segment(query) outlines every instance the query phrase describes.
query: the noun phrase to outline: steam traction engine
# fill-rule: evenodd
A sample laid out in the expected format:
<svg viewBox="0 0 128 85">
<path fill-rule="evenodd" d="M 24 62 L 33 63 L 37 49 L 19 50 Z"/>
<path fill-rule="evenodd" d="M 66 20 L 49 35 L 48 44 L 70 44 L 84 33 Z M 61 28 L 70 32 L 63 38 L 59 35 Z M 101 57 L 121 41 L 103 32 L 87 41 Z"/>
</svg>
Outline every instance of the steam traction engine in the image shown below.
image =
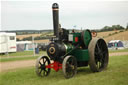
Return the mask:
<svg viewBox="0 0 128 85">
<path fill-rule="evenodd" d="M 57 3 L 52 4 L 53 18 L 54 36 L 56 37 L 52 37 L 51 42 L 47 47 L 47 53 L 48 57 L 46 56 L 42 56 L 37 59 L 36 64 L 36 72 L 38 76 L 48 76 L 50 72 L 51 68 L 53 68 L 56 72 L 60 70 L 61 68 L 63 71 L 63 75 L 64 73 L 65 78 L 70 78 L 74 76 L 77 72 L 77 67 L 90 66 L 90 69 L 94 72 L 99 72 L 106 68 L 108 64 L 109 55 L 108 54 L 108 49 L 106 44 L 104 40 L 100 38 L 92 38 L 91 32 L 89 30 L 85 30 L 85 31 L 79 33 L 74 31 L 70 32 L 68 32 L 70 31 L 60 27 L 59 22 L 59 15 L 58 10 L 59 12 L 59 7 Z"/>
</svg>

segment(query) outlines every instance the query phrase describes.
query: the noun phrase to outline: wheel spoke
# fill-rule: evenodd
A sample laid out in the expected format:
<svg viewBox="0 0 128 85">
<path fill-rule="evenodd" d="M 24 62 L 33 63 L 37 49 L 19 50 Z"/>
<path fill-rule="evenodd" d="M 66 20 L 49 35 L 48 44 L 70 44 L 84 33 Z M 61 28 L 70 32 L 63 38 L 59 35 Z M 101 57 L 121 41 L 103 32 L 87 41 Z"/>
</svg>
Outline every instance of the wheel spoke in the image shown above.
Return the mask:
<svg viewBox="0 0 128 85">
<path fill-rule="evenodd" d="M 98 62 L 98 68 L 100 68 L 100 62 Z"/>
<path fill-rule="evenodd" d="M 101 67 L 103 63 L 102 62 L 102 58 L 100 61 L 100 67 Z"/>
<path fill-rule="evenodd" d="M 44 63 L 44 57 L 43 59 L 43 65 Z"/>
<path fill-rule="evenodd" d="M 106 51 L 103 51 L 102 54 L 106 53 Z"/>
<path fill-rule="evenodd" d="M 96 44 L 98 49 L 97 52 L 97 54 L 98 56 L 102 56 L 103 55 L 101 50 L 102 50 L 98 44 L 99 43 Z"/>
<path fill-rule="evenodd" d="M 73 69 L 71 69 L 70 65 L 68 69 L 67 67 L 67 75 L 70 76 L 73 74 Z"/>
<path fill-rule="evenodd" d="M 42 68 L 39 72 L 40 76 L 41 74 L 41 73 L 43 69 Z"/>
<path fill-rule="evenodd" d="M 98 67 L 99 69 L 102 68 L 102 67 L 104 63 L 104 54 L 107 52 L 105 51 L 104 50 L 102 46 L 101 47 L 102 43 L 103 42 L 99 42 L 99 46 L 98 44 L 96 44 L 98 49 L 98 55 L 97 53 L 98 57 Z"/>
<path fill-rule="evenodd" d="M 102 46 L 102 42 L 99 42 L 99 46 Z"/>
<path fill-rule="evenodd" d="M 99 55 L 99 53 L 97 52 L 95 52 L 95 55 Z"/>
<path fill-rule="evenodd" d="M 46 69 L 45 69 L 43 73 L 44 76 L 47 76 L 48 72 Z"/>
<path fill-rule="evenodd" d="M 39 64 L 42 66 L 41 62 L 39 60 Z"/>
<path fill-rule="evenodd" d="M 101 60 L 104 65 L 105 56 L 101 59 Z"/>
<path fill-rule="evenodd" d="M 97 60 L 97 68 L 99 68 L 100 69 L 103 64 L 102 60 L 104 56 L 105 51 L 101 51 L 103 50 L 101 44 L 102 46 L 102 42 L 99 42 L 99 45 L 97 42 L 96 46 L 97 44 L 97 50 L 96 51 L 98 52 L 95 53 L 96 57 L 95 60 Z"/>
<path fill-rule="evenodd" d="M 100 50 L 98 43 L 96 45 L 98 49 L 98 54 Z"/>
<path fill-rule="evenodd" d="M 44 63 L 45 65 L 47 61 L 45 59 Z"/>
</svg>

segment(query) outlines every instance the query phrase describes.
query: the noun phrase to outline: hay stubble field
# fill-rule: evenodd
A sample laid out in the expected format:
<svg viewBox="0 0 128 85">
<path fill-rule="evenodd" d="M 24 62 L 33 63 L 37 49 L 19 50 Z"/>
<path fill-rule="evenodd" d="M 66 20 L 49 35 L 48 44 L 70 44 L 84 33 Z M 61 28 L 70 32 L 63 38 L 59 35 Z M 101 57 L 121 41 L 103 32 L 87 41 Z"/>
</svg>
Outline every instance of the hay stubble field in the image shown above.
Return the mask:
<svg viewBox="0 0 128 85">
<path fill-rule="evenodd" d="M 128 30 L 126 31 L 125 29 L 124 31 L 120 32 L 121 30 L 117 30 L 117 31 L 107 31 L 107 32 L 99 32 L 97 33 L 97 37 L 99 37 L 99 38 L 104 38 L 106 42 L 109 42 L 110 40 L 122 40 L 123 42 L 124 40 L 128 40 Z M 31 37 L 32 35 L 33 37 L 38 37 L 44 34 L 26 34 L 26 35 L 18 35 L 16 36 L 17 38 L 22 39 L 27 37 Z M 49 42 L 49 40 L 48 39 L 44 39 L 44 40 L 35 40 L 35 42 L 37 42 L 37 43 L 42 43 L 42 42 Z M 47 35 L 47 33 L 45 33 Z M 48 33 L 49 34 L 49 33 Z"/>
</svg>

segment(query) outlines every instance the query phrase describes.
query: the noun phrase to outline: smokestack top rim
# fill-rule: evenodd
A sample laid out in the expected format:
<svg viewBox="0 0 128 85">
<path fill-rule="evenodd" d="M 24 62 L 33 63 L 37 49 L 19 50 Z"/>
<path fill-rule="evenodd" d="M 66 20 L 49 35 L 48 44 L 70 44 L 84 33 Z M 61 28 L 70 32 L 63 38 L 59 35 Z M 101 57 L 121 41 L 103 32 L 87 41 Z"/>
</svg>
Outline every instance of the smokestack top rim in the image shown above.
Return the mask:
<svg viewBox="0 0 128 85">
<path fill-rule="evenodd" d="M 59 9 L 59 7 L 58 3 L 53 3 L 52 8 L 53 9 Z"/>
</svg>

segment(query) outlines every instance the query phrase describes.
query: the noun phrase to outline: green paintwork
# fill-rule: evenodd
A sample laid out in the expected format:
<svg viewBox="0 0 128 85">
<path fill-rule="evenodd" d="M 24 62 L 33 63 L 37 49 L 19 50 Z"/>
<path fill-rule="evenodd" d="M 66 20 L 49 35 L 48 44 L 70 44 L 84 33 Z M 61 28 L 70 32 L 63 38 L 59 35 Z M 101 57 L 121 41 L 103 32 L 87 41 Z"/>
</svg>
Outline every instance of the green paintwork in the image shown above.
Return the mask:
<svg viewBox="0 0 128 85">
<path fill-rule="evenodd" d="M 88 61 L 89 59 L 89 54 L 87 49 L 76 49 L 72 51 L 72 49 L 75 47 L 71 44 L 65 44 L 66 48 L 66 53 L 70 52 L 72 52 L 68 54 L 70 55 L 74 55 L 72 56 L 76 57 L 77 61 Z"/>
<path fill-rule="evenodd" d="M 76 57 L 77 61 L 88 61 L 89 59 L 89 54 L 87 49 L 82 50 L 84 49 L 77 49 L 73 51 L 69 54 L 72 55 L 75 57 Z"/>
<path fill-rule="evenodd" d="M 88 61 L 89 59 L 89 54 L 88 49 L 80 49 L 80 47 L 76 48 L 78 49 L 73 50 L 73 48 L 75 48 L 74 44 L 81 43 L 82 41 L 82 40 L 84 40 L 84 44 L 87 46 L 88 46 L 90 41 L 91 41 L 92 38 L 91 33 L 89 30 L 87 30 L 83 32 L 83 35 L 82 34 L 80 33 L 72 33 L 73 37 L 73 41 L 72 42 L 73 44 L 70 43 L 66 44 L 65 45 L 66 49 L 66 53 L 69 53 L 69 55 L 74 55 L 72 56 L 76 57 L 77 61 Z M 75 37 L 78 37 L 78 42 L 75 42 Z M 82 35 L 83 37 L 84 38 L 82 39 L 81 40 L 82 37 L 80 36 Z"/>
<path fill-rule="evenodd" d="M 88 46 L 90 41 L 91 41 L 92 38 L 91 33 L 89 30 L 85 30 L 83 34 L 83 37 L 84 43 L 87 47 Z"/>
<path fill-rule="evenodd" d="M 66 48 L 66 53 L 70 52 L 74 47 L 72 44 L 68 43 L 69 44 L 64 44 Z"/>
<path fill-rule="evenodd" d="M 73 35 L 73 43 L 77 43 L 75 41 L 75 37 L 78 37 L 78 42 L 77 42 L 78 44 L 81 40 L 81 33 L 72 33 Z"/>
</svg>

